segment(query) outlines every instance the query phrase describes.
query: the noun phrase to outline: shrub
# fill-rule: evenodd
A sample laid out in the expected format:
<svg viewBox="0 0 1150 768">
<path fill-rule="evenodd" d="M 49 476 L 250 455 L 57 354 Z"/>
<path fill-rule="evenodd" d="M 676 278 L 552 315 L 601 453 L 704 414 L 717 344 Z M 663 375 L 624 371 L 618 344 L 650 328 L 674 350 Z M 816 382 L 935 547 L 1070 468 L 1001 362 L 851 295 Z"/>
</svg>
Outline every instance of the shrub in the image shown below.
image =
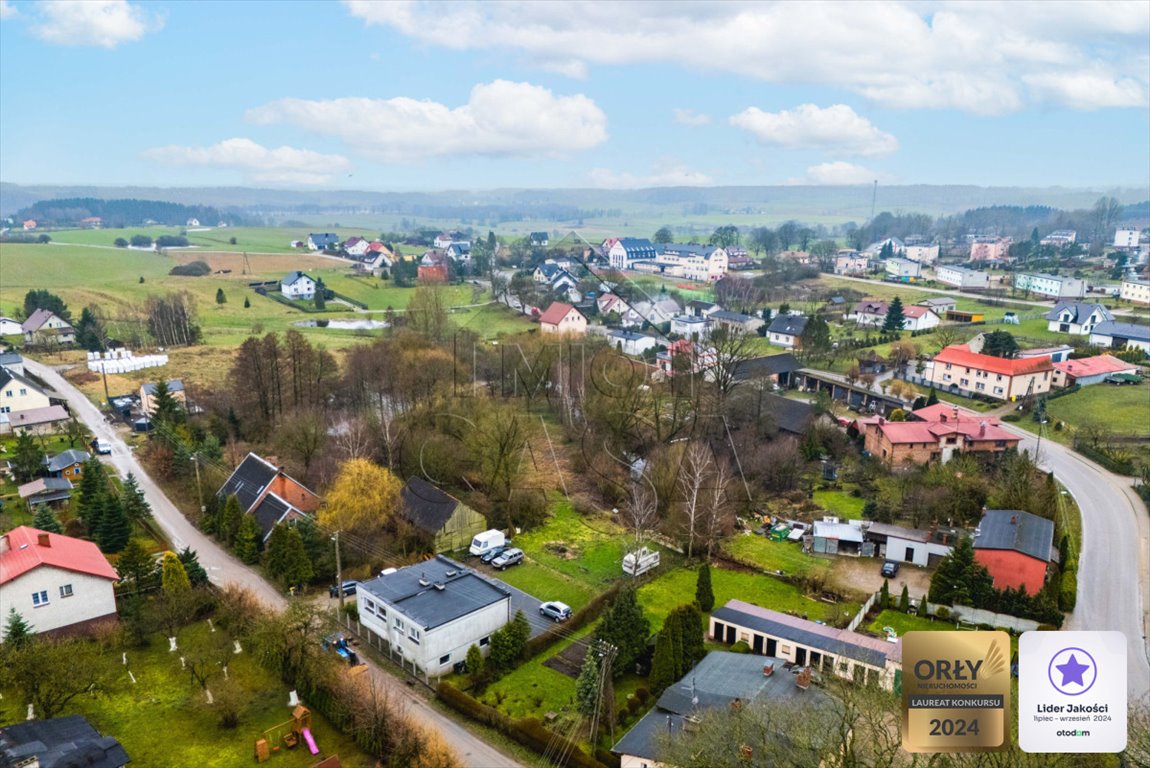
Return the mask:
<svg viewBox="0 0 1150 768">
<path fill-rule="evenodd" d="M 729 651 L 733 653 L 739 653 L 743 654 L 750 653 L 750 646 L 744 641 L 741 640 L 730 646 Z"/>
<path fill-rule="evenodd" d="M 174 267 L 169 271 L 169 275 L 178 276 L 204 276 L 211 273 L 211 267 L 205 262 L 201 260 L 197 260 L 184 265 L 178 265 Z"/>
<path fill-rule="evenodd" d="M 934 616 L 939 619 L 945 620 L 950 617 L 950 609 L 946 606 L 938 606 L 934 611 Z"/>
<path fill-rule="evenodd" d="M 1067 569 L 1061 576 L 1061 582 L 1058 595 L 1058 605 L 1060 610 L 1068 612 L 1073 611 L 1076 605 L 1077 589 L 1076 568 L 1072 568 Z"/>
<path fill-rule="evenodd" d="M 1022 419 L 1021 415 L 1016 412 L 1012 412 L 1010 413 L 1004 414 L 1001 418 L 1002 421 L 1011 422 L 1018 422 Z"/>
<path fill-rule="evenodd" d="M 636 689 L 634 696 L 636 700 L 645 705 L 650 698 L 650 691 L 645 687 L 640 687 Z"/>
</svg>

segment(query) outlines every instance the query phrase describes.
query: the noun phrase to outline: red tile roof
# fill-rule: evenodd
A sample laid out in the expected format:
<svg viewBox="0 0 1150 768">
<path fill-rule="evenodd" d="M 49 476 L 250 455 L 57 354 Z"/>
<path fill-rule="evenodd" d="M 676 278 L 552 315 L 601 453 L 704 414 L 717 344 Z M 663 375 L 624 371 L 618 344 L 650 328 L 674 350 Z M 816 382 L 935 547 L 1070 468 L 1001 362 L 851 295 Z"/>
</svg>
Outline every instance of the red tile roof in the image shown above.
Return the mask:
<svg viewBox="0 0 1150 768">
<path fill-rule="evenodd" d="M 1063 362 L 1054 363 L 1054 367 L 1065 374 L 1076 378 L 1123 372 L 1132 372 L 1137 370 L 1137 365 L 1125 362 L 1115 357 L 1108 355 L 1101 355 L 1092 357 L 1068 360 Z"/>
<path fill-rule="evenodd" d="M 904 317 L 917 319 L 923 316 L 927 313 L 935 314 L 931 308 L 923 306 L 913 306 L 905 306 L 903 309 Z"/>
<path fill-rule="evenodd" d="M 878 428 L 892 444 L 936 443 L 944 436 L 961 434 L 968 440 L 986 441 L 991 440 L 999 441 L 1003 440 L 1017 442 L 1019 438 L 987 420 L 978 422 L 967 421 L 953 422 L 887 422 L 878 424 Z"/>
<path fill-rule="evenodd" d="M 935 364 L 947 363 L 1009 376 L 1014 376 L 1053 371 L 1053 364 L 1049 358 L 1011 359 L 1001 358 L 972 352 L 964 343 L 946 347 L 934 357 Z"/>
<path fill-rule="evenodd" d="M 114 580 L 120 579 L 117 573 L 94 543 L 21 525 L 3 535 L 0 545 L 0 584 L 5 584 L 40 566 L 48 566 Z M 41 536 L 47 537 L 48 547 L 40 544 Z"/>
<path fill-rule="evenodd" d="M 570 304 L 558 302 L 553 302 L 548 308 L 540 317 L 540 322 L 543 324 L 558 325 L 568 314 L 574 307 Z"/>
<path fill-rule="evenodd" d="M 913 411 L 912 415 L 921 421 L 933 422 L 940 421 L 977 421 L 986 420 L 994 424 L 1000 423 L 997 418 L 979 414 L 973 411 L 947 403 L 941 402 L 933 405 L 924 407 Z"/>
</svg>

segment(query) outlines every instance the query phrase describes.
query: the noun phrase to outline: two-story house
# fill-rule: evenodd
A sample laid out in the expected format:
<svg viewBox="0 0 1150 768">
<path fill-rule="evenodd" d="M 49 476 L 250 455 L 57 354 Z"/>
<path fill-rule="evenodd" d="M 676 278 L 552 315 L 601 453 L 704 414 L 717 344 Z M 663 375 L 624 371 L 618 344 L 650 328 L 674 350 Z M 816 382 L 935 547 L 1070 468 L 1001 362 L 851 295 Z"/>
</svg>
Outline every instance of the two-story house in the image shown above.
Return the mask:
<svg viewBox="0 0 1150 768">
<path fill-rule="evenodd" d="M 245 514 L 252 514 L 260 528 L 262 537 L 266 541 L 277 524 L 284 523 L 306 518 L 319 507 L 319 498 L 315 493 L 286 473 L 281 467 L 250 452 L 216 493 L 221 503 L 234 494 Z"/>
<path fill-rule="evenodd" d="M 1000 400 L 1011 401 L 1030 395 L 1039 395 L 1049 391 L 1053 382 L 1053 363 L 1049 357 L 1008 359 L 972 352 L 966 344 L 957 344 L 946 347 L 936 355 L 926 371 L 929 383 L 948 392 L 970 395 L 977 394 Z"/>
<path fill-rule="evenodd" d="M 75 339 L 75 330 L 69 323 L 49 310 L 38 308 L 25 320 L 21 327 L 26 344 L 33 345 L 58 344 L 62 345 L 74 343 Z"/>
<path fill-rule="evenodd" d="M 1046 316 L 1049 331 L 1077 335 L 1089 335 L 1099 323 L 1114 319 L 1112 313 L 1103 305 L 1094 303 L 1060 302 Z"/>
<path fill-rule="evenodd" d="M 1150 305 L 1150 280 L 1131 278 L 1122 281 L 1120 289 L 1119 297 L 1123 300 L 1129 301 L 1140 304 L 1146 304 Z"/>
<path fill-rule="evenodd" d="M 293 271 L 282 280 L 280 286 L 281 294 L 289 299 L 310 300 L 314 299 L 316 288 L 316 280 L 305 273 L 298 271 Z"/>
<path fill-rule="evenodd" d="M 470 647 L 475 644 L 486 656 L 492 634 L 512 620 L 510 591 L 472 570 L 442 555 L 434 559 L 404 567 L 360 584 L 357 589 L 357 605 L 362 625 L 386 642 L 391 656 L 408 668 L 428 677 L 438 677 L 452 672 L 454 664 L 464 660 Z"/>
<path fill-rule="evenodd" d="M 634 238 L 612 238 L 602 244 L 611 268 L 619 270 L 632 269 L 637 261 L 654 261 L 659 256 L 659 248 L 648 239 Z"/>
<path fill-rule="evenodd" d="M 569 304 L 554 301 L 540 317 L 540 333 L 549 334 L 584 336 L 587 331 L 587 318 L 576 308 Z"/>
<path fill-rule="evenodd" d="M 0 368 L 0 414 L 14 414 L 30 410 L 47 408 L 51 405 L 49 397 L 38 387 L 25 377 L 5 368 Z"/>
<path fill-rule="evenodd" d="M 12 607 L 38 634 L 65 629 L 72 631 L 115 619 L 117 613 L 113 585 L 120 577 L 94 543 L 21 525 L 0 537 L 0 604 L 6 613 Z M 6 626 L 0 625 L 1 640 Z"/>
</svg>

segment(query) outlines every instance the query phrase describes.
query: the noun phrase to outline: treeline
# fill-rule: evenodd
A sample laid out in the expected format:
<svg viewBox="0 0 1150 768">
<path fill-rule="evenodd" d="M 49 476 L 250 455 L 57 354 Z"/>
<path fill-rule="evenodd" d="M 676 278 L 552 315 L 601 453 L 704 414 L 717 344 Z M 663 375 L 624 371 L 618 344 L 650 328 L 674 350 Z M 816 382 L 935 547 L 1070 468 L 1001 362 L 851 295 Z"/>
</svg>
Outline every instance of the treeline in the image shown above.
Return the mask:
<svg viewBox="0 0 1150 768">
<path fill-rule="evenodd" d="M 67 198 L 40 201 L 15 213 L 16 220 L 34 219 L 41 225 L 62 226 L 78 224 L 86 218 L 99 217 L 104 227 L 120 228 L 152 221 L 162 225 L 184 226 L 189 219 L 196 219 L 210 227 L 222 221 L 232 225 L 243 224 L 242 218 L 233 213 L 222 213 L 214 207 L 197 205 L 186 205 L 162 201 L 130 199 Z"/>
</svg>

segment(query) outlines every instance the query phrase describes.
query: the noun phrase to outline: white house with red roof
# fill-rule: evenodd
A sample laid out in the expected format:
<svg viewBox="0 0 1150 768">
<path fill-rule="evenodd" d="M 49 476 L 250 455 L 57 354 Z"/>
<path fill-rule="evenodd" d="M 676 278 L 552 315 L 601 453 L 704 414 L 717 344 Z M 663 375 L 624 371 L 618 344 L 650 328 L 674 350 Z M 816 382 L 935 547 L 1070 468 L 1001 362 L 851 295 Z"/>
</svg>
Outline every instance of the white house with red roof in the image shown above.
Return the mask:
<svg viewBox="0 0 1150 768">
<path fill-rule="evenodd" d="M 67 629 L 82 629 L 103 621 L 113 620 L 117 614 L 113 585 L 120 577 L 94 543 L 21 525 L 0 537 L 0 603 L 6 615 L 11 607 L 38 633 Z M 5 627 L 0 624 L 0 641 Z"/>
<path fill-rule="evenodd" d="M 588 322 L 586 317 L 576 308 L 570 304 L 554 301 L 540 317 L 540 324 L 541 332 L 545 334 L 586 335 Z"/>
</svg>

